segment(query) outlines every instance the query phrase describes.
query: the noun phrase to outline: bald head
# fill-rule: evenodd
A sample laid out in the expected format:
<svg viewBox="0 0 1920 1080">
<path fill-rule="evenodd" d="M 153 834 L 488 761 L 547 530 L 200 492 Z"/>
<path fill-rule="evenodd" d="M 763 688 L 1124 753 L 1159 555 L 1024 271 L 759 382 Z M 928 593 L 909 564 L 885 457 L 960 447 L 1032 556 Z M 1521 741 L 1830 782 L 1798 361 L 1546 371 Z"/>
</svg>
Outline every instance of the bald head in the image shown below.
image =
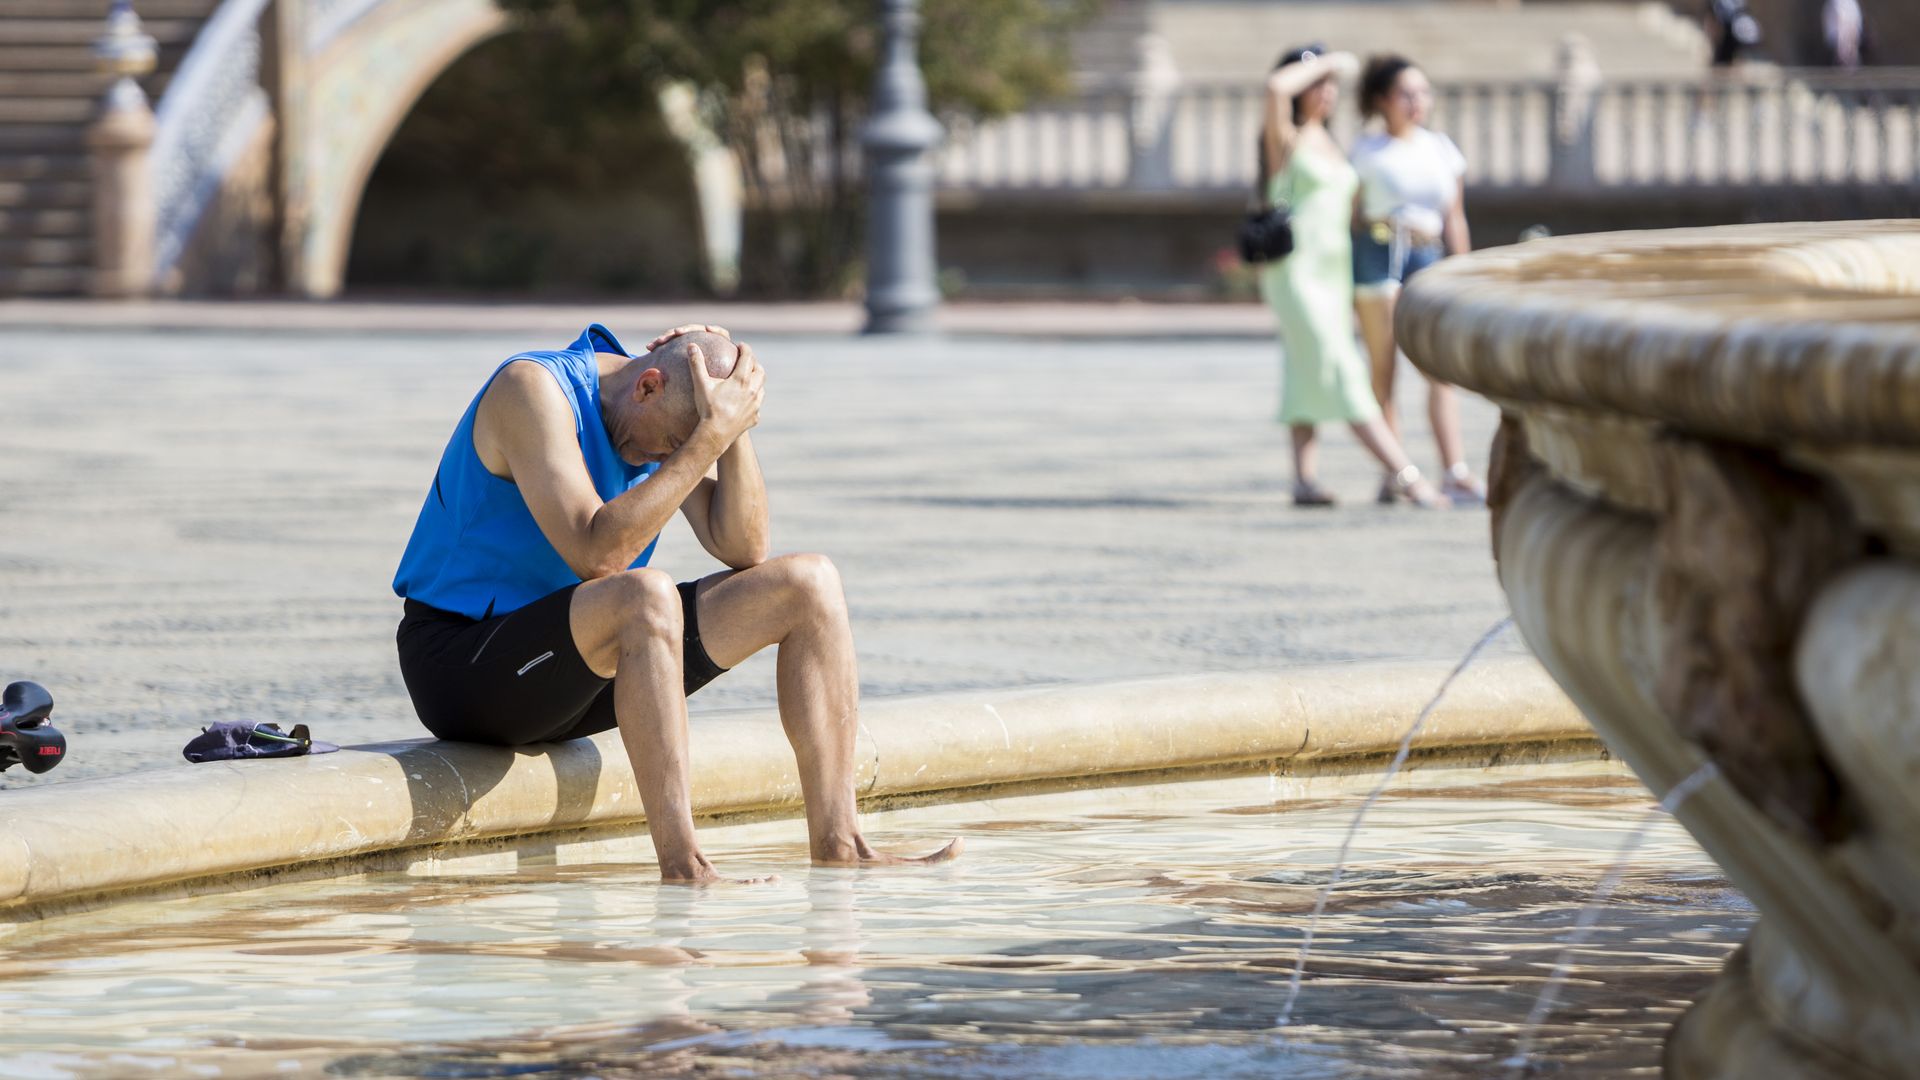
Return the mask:
<svg viewBox="0 0 1920 1080">
<path fill-rule="evenodd" d="M 738 355 L 738 349 L 732 341 L 723 335 L 706 331 L 694 331 L 678 336 L 645 356 L 647 366 L 659 369 L 665 377 L 666 401 L 673 414 L 690 423 L 697 418 L 690 364 L 693 351 L 697 347 L 703 358 L 708 377 L 724 380 L 732 374 Z"/>
</svg>

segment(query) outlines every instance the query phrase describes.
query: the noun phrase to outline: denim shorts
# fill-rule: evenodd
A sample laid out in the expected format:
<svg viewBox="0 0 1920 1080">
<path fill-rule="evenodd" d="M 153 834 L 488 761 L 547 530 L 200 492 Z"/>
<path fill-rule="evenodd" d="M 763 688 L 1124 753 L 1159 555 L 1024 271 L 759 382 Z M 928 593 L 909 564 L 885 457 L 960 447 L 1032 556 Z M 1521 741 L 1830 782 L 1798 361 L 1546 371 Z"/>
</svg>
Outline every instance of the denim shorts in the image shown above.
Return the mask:
<svg viewBox="0 0 1920 1080">
<path fill-rule="evenodd" d="M 1409 282 L 1416 274 L 1438 262 L 1444 255 L 1444 248 L 1440 243 L 1395 245 L 1379 242 L 1367 230 L 1354 233 L 1352 242 L 1355 286 L 1362 291 L 1378 291 Z"/>
</svg>

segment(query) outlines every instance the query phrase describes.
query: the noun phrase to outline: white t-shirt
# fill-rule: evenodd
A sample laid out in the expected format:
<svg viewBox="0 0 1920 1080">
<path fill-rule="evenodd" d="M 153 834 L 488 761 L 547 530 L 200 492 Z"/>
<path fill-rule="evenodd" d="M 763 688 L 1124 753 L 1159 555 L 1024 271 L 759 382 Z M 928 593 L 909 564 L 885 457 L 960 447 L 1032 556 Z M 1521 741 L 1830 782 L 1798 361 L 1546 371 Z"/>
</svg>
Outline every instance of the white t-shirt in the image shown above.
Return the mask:
<svg viewBox="0 0 1920 1080">
<path fill-rule="evenodd" d="M 1356 141 L 1350 157 L 1362 184 L 1364 217 L 1370 221 L 1393 220 L 1415 231 L 1438 236 L 1443 230 L 1446 214 L 1456 200 L 1467 165 L 1463 154 L 1448 136 L 1418 127 L 1403 138 L 1395 138 L 1383 132 L 1365 134 Z"/>
</svg>

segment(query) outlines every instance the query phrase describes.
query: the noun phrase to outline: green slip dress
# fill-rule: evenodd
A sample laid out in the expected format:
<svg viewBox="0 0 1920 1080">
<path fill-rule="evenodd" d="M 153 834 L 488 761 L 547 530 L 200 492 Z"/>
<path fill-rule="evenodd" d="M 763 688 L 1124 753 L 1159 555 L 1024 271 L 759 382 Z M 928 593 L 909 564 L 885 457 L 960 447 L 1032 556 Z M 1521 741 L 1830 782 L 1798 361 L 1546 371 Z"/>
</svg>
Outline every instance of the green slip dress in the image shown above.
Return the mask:
<svg viewBox="0 0 1920 1080">
<path fill-rule="evenodd" d="M 1353 197 L 1359 183 L 1349 162 L 1297 147 L 1285 169 L 1269 180 L 1268 198 L 1276 205 L 1288 205 L 1295 245 L 1291 255 L 1263 269 L 1261 291 L 1278 319 L 1283 361 L 1279 421 L 1290 425 L 1340 421 L 1366 422 L 1382 415 L 1373 393 L 1368 366 L 1355 342 L 1351 229 Z"/>
</svg>

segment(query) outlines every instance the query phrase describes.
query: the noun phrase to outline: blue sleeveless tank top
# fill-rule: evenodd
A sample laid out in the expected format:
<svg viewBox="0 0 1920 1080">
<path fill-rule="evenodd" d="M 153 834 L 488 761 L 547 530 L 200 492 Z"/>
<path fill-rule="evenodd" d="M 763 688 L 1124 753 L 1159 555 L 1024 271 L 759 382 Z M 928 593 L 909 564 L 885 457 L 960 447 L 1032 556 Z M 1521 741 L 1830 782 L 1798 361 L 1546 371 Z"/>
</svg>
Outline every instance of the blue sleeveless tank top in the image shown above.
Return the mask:
<svg viewBox="0 0 1920 1080">
<path fill-rule="evenodd" d="M 473 430 L 478 403 L 502 368 L 518 359 L 538 362 L 555 377 L 571 404 L 582 456 L 601 500 L 610 501 L 655 473 L 657 464 L 631 465 L 618 457 L 602 419 L 596 350 L 628 355 L 614 335 L 595 323 L 565 350 L 522 352 L 498 366 L 463 414 L 445 450 L 394 579 L 393 588 L 399 596 L 478 620 L 506 613 L 581 580 L 544 536 L 515 484 L 489 473 L 474 449 Z M 658 541 L 656 536 L 631 566 L 646 566 Z"/>
</svg>

